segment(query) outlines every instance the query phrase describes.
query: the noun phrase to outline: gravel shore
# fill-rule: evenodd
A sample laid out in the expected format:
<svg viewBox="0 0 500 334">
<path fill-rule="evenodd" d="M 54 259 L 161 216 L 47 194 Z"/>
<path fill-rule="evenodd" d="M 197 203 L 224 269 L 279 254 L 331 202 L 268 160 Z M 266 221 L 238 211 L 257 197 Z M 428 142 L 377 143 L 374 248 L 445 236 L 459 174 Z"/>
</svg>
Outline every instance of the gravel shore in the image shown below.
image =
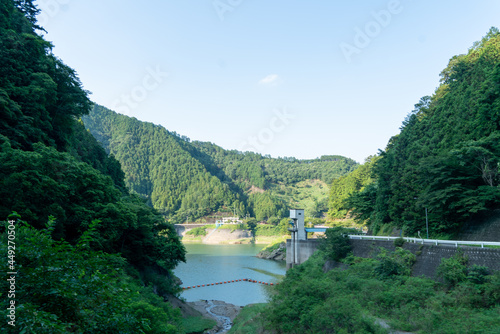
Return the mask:
<svg viewBox="0 0 500 334">
<path fill-rule="evenodd" d="M 225 333 L 231 328 L 233 321 L 239 313 L 242 307 L 220 301 L 214 300 L 202 300 L 194 302 L 186 303 L 202 314 L 204 317 L 211 318 L 217 321 L 217 326 L 205 332 L 206 334 Z"/>
</svg>

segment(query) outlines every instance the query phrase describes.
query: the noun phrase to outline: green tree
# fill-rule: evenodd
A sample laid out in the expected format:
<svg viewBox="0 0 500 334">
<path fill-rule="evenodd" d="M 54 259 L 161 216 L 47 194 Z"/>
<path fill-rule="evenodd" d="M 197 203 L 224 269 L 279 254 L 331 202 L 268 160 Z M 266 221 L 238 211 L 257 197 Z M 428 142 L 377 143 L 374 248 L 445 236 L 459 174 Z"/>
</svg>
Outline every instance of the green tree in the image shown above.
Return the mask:
<svg viewBox="0 0 500 334">
<path fill-rule="evenodd" d="M 328 228 L 325 233 L 325 237 L 320 244 L 320 248 L 326 255 L 330 260 L 339 261 L 347 256 L 348 253 L 352 250 L 352 246 L 348 235 L 352 230 L 340 227 Z"/>
</svg>

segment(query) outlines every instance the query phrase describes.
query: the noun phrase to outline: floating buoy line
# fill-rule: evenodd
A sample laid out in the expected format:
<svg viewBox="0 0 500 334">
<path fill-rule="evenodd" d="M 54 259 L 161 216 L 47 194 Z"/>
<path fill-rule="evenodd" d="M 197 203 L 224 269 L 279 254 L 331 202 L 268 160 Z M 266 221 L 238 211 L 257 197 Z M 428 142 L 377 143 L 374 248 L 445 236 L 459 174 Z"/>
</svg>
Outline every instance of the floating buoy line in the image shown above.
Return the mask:
<svg viewBox="0 0 500 334">
<path fill-rule="evenodd" d="M 259 281 L 251 279 L 235 279 L 237 280 L 232 280 L 219 282 L 206 284 L 201 285 L 197 285 L 182 287 L 182 290 L 187 290 L 197 288 L 213 286 L 227 284 L 239 282 L 245 282 L 254 283 L 273 286 L 279 285 L 279 283 L 270 283 L 262 281 Z"/>
</svg>

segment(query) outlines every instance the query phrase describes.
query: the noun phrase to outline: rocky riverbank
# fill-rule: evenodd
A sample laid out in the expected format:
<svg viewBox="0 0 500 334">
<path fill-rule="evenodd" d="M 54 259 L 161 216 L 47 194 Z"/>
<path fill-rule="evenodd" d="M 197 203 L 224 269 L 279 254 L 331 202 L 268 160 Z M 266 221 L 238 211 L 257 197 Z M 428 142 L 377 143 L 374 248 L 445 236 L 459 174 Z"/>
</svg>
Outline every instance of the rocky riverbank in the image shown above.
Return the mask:
<svg viewBox="0 0 500 334">
<path fill-rule="evenodd" d="M 267 259 L 278 261 L 286 261 L 286 244 L 287 243 L 283 242 L 278 245 L 272 246 L 274 247 L 267 248 L 258 253 L 257 256 L 258 258 Z"/>
<path fill-rule="evenodd" d="M 242 307 L 220 301 L 214 300 L 203 300 L 195 302 L 188 302 L 187 304 L 199 312 L 205 317 L 214 319 L 218 324 L 213 328 L 204 332 L 206 334 L 226 333 L 232 326 L 233 321 L 239 313 Z"/>
</svg>

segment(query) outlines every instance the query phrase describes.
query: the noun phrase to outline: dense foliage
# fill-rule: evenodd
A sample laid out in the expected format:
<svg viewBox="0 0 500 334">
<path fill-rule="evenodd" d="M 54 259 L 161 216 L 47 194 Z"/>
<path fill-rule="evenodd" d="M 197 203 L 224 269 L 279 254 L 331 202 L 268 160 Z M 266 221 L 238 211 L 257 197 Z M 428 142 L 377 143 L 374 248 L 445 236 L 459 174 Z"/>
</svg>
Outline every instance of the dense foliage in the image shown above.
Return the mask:
<svg viewBox="0 0 500 334">
<path fill-rule="evenodd" d="M 51 53 L 52 45 L 36 34 L 34 22 L 37 11 L 31 1 L 14 1 L 2 0 L 0 7 L 0 105 L 0 133 L 10 138 L 13 148 L 30 149 L 32 144 L 40 142 L 48 146 L 53 146 L 60 150 L 66 150 L 72 133 L 72 128 L 75 118 L 87 113 L 90 107 L 90 101 L 74 71 Z"/>
<path fill-rule="evenodd" d="M 349 265 L 347 270 L 335 269 L 324 273 L 325 256 L 324 252 L 317 252 L 305 263 L 289 270 L 283 282 L 276 288 L 277 293 L 262 314 L 268 321 L 267 326 L 279 333 L 388 333 L 379 325 L 381 318 L 391 326 L 399 330 L 427 333 L 497 333 L 500 326 L 500 273 L 491 274 L 479 268 L 470 268 L 455 259 L 447 260 L 454 262 L 450 264 L 444 260 L 441 271 L 445 277 L 451 277 L 455 283 L 452 287 L 426 278 L 409 276 L 415 255 L 399 247 L 395 252 L 382 251 L 376 259 L 365 259 L 348 257 L 343 261 Z"/>
<path fill-rule="evenodd" d="M 178 315 L 153 295 L 152 288 L 142 288 L 150 283 L 158 294 L 178 293 L 178 287 L 171 271 L 179 261 L 185 261 L 185 251 L 172 225 L 138 196 L 129 194 L 119 162 L 107 153 L 84 127 L 80 117 L 90 111 L 91 103 L 75 72 L 52 54 L 52 45 L 37 34 L 36 15 L 38 11 L 32 0 L 0 0 L 0 197 L 0 220 L 4 220 L 13 212 L 29 224 L 16 223 L 16 267 L 19 272 L 17 301 L 19 314 L 17 332 L 44 333 L 176 332 Z M 7 255 L 5 224 L 0 226 L 2 252 Z M 48 231 L 44 228 L 49 217 L 51 222 Z M 5 297 L 6 287 L 0 294 Z"/>
<path fill-rule="evenodd" d="M 466 54 L 453 57 L 446 68 L 441 73 L 441 83 L 432 97 L 423 97 L 404 121 L 399 134 L 391 138 L 385 151 L 380 153 L 380 158 L 373 167 L 375 172 L 374 182 L 355 193 L 344 202 L 362 219 L 369 218 L 372 229 L 376 232 L 386 225 L 402 228 L 409 235 L 425 229 L 425 212 L 427 208 L 431 237 L 458 232 L 461 225 L 477 213 L 497 208 L 500 202 L 499 173 L 500 151 L 500 38 L 499 30 L 493 27 L 482 40 L 474 44 Z M 331 214 L 338 212 L 338 205 L 332 205 Z M 332 193 L 342 191 L 332 189 Z"/>
<path fill-rule="evenodd" d="M 16 333 L 131 333 L 183 333 L 180 329 L 180 313 L 154 294 L 151 286 L 145 288 L 138 278 L 139 274 L 131 275 L 126 272 L 135 272 L 122 257 L 93 250 L 89 245 L 99 234 L 96 229 L 99 225 L 99 221 L 93 221 L 74 246 L 64 241 L 55 241 L 51 235 L 55 229 L 55 221 L 49 220 L 46 228 L 37 230 L 15 217 L 10 217 L 14 220 L 17 253 L 15 259 L 18 270 L 15 298 L 17 309 Z M 6 314 L 9 299 L 1 298 L 2 318 L 7 319 Z M 1 287 L 3 291 L 9 291 L 7 280 L 2 280 Z M 9 332 L 5 320 L 0 325 L 4 333 Z M 7 253 L 7 244 L 2 242 L 0 246 L 2 253 Z M 6 261 L 2 261 L 2 272 L 9 272 Z M 7 240 L 7 231 L 0 235 L 3 240 Z"/>
<path fill-rule="evenodd" d="M 346 257 L 348 253 L 352 250 L 352 248 L 348 234 L 350 234 L 351 230 L 340 227 L 334 227 L 326 230 L 324 238 L 321 241 L 319 248 L 324 252 L 326 256 L 329 260 L 338 261 Z"/>
<path fill-rule="evenodd" d="M 349 174 L 340 177 L 332 182 L 330 191 L 328 216 L 331 218 L 342 218 L 346 216 L 349 209 L 352 209 L 353 205 L 349 202 L 355 194 L 362 192 L 374 183 L 373 168 L 380 157 L 370 157 L 366 159 L 365 163 L 361 165 Z"/>
<path fill-rule="evenodd" d="M 86 126 L 105 148 L 119 160 L 125 173 L 125 182 L 132 191 L 148 199 L 151 204 L 173 222 L 181 222 L 187 218 L 195 219 L 219 211 L 233 212 L 241 216 L 249 215 L 260 220 L 286 216 L 289 206 L 296 203 L 286 187 L 307 180 L 321 180 L 313 185 L 320 188 L 334 179 L 354 169 L 357 164 L 353 160 L 339 156 L 326 156 L 313 160 L 299 160 L 292 158 L 281 158 L 275 159 L 250 152 L 241 152 L 225 150 L 211 143 L 195 142 L 159 126 L 115 113 L 96 104 L 89 115 L 83 118 Z M 324 197 L 320 194 L 312 199 L 311 212 L 319 217 L 326 209 L 326 204 L 322 205 Z"/>
</svg>

